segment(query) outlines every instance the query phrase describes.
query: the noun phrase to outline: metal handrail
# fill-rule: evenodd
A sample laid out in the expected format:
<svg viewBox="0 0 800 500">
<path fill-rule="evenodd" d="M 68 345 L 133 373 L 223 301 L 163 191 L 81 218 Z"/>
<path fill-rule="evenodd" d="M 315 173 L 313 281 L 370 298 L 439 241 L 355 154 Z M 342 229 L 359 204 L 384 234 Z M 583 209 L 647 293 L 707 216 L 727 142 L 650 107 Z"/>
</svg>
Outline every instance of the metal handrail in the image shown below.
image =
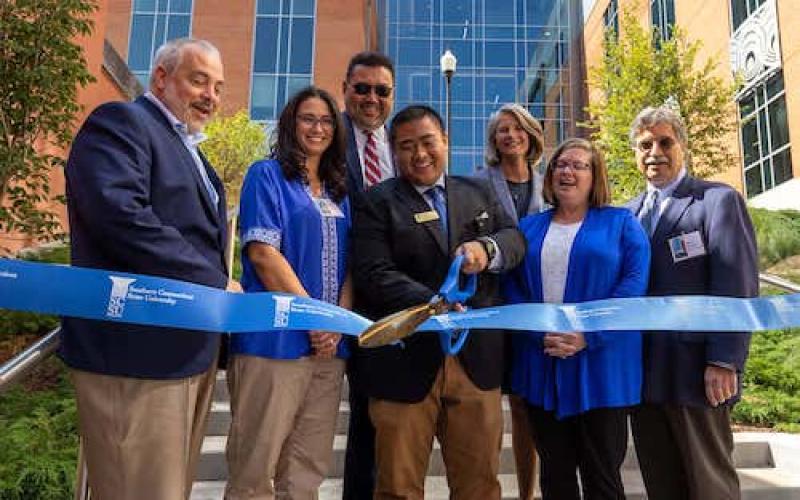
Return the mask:
<svg viewBox="0 0 800 500">
<path fill-rule="evenodd" d="M 0 393 L 6 391 L 17 381 L 46 359 L 57 350 L 60 342 L 60 334 L 61 328 L 57 327 L 39 339 L 24 350 L 0 366 Z"/>
<path fill-rule="evenodd" d="M 760 273 L 759 276 L 760 281 L 770 285 L 792 293 L 800 293 L 800 285 L 793 282 L 777 276 L 765 273 Z"/>
</svg>

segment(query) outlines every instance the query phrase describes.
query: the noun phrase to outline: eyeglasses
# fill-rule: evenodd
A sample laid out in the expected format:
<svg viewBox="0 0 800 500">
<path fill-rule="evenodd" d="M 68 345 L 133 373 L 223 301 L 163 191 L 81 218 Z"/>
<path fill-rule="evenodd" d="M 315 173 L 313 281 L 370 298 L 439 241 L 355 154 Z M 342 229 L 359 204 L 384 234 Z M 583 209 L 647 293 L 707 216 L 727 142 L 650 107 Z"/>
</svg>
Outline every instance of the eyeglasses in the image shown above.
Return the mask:
<svg viewBox="0 0 800 500">
<path fill-rule="evenodd" d="M 554 167 L 556 171 L 557 170 L 563 171 L 570 167 L 574 171 L 588 171 L 591 169 L 591 165 L 585 163 L 579 162 L 561 161 L 557 161 Z"/>
<path fill-rule="evenodd" d="M 362 82 L 348 85 L 352 86 L 356 94 L 361 95 L 367 95 L 371 93 L 374 88 L 374 90 L 376 95 L 381 98 L 386 98 L 390 96 L 393 90 L 392 87 L 382 84 L 372 85 Z"/>
<path fill-rule="evenodd" d="M 332 130 L 335 126 L 335 120 L 329 116 L 317 117 L 313 115 L 307 114 L 302 114 L 297 117 L 298 121 L 308 128 L 312 128 L 319 124 L 322 129 L 327 130 Z"/>
<path fill-rule="evenodd" d="M 651 151 L 656 143 L 657 143 L 662 151 L 667 151 L 671 149 L 676 143 L 674 139 L 670 137 L 663 137 L 656 140 L 650 139 L 640 141 L 636 143 L 636 148 L 641 152 L 647 152 Z"/>
</svg>

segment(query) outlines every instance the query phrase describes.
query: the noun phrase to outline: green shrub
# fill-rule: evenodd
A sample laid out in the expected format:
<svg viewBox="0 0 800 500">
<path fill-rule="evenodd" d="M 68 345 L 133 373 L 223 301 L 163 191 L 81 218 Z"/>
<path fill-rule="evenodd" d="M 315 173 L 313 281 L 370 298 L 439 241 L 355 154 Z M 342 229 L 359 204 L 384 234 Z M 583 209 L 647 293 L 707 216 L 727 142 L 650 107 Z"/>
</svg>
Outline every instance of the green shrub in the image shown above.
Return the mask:
<svg viewBox="0 0 800 500">
<path fill-rule="evenodd" d="M 74 395 L 60 361 L 51 359 L 30 378 L 38 384 L 52 382 L 53 386 L 46 389 L 19 386 L 0 396 L 0 454 L 0 500 L 59 500 L 71 498 L 75 479 L 78 449 L 77 416 Z"/>
<path fill-rule="evenodd" d="M 751 350 L 744 378 L 744 389 L 742 401 L 734 408 L 733 417 L 736 422 L 743 424 L 775 427 L 775 429 L 790 432 L 800 432 L 800 329 L 784 329 L 754 333 L 751 344 Z"/>
<path fill-rule="evenodd" d="M 763 269 L 793 255 L 800 255 L 800 211 L 789 210 L 773 211 L 764 209 L 750 208 L 749 210 L 756 232 L 760 261 L 760 267 Z"/>
</svg>

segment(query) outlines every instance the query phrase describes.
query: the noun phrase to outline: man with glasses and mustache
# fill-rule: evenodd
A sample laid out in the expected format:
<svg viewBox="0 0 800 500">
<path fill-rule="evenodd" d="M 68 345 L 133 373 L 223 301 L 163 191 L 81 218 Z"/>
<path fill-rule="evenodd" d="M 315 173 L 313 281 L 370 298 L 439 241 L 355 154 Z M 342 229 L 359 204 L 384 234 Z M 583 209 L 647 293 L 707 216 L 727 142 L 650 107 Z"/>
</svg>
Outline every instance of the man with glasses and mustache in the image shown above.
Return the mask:
<svg viewBox="0 0 800 500">
<path fill-rule="evenodd" d="M 347 138 L 346 162 L 347 166 L 348 192 L 352 206 L 356 206 L 363 201 L 364 192 L 373 186 L 396 175 L 388 137 L 386 122 L 393 109 L 394 97 L 394 69 L 392 61 L 385 55 L 378 52 L 366 51 L 355 54 L 349 62 L 343 87 L 343 91 L 346 109 L 343 116 Z M 362 389 L 354 358 L 358 356 L 358 343 L 351 342 L 351 357 L 348 361 L 347 372 L 349 386 L 350 416 L 344 476 L 343 498 L 349 500 L 372 500 L 374 484 L 374 429 L 368 416 L 368 400 Z M 358 293 L 370 292 L 356 290 L 355 309 L 360 310 Z"/>
<path fill-rule="evenodd" d="M 649 498 L 655 500 L 666 499 L 740 499 L 740 487 L 732 457 L 733 444 L 729 413 L 741 394 L 743 371 L 749 348 L 750 332 L 718 332 L 643 332 L 643 387 L 642 404 L 632 415 L 632 428 L 640 466 Z M 752 298 L 758 294 L 757 250 L 753 228 L 743 198 L 728 185 L 698 179 L 687 174 L 688 154 L 686 129 L 679 115 L 668 106 L 642 110 L 631 125 L 630 138 L 638 166 L 647 183 L 646 191 L 628 204 L 650 236 L 652 256 L 648 295 L 711 295 Z"/>
<path fill-rule="evenodd" d="M 72 265 L 165 277 L 241 292 L 238 283 L 229 281 L 225 258 L 226 232 L 226 206 L 222 183 L 198 147 L 205 137 L 201 132 L 219 106 L 224 79 L 220 52 L 208 41 L 186 38 L 168 42 L 155 53 L 149 92 L 130 103 L 106 103 L 94 110 L 77 134 L 65 169 Z M 83 440 L 92 497 L 101 500 L 172 500 L 188 498 L 200 449 L 215 378 L 221 336 L 195 331 L 69 318 L 63 318 L 61 356 L 69 368 L 76 391 L 79 431 Z"/>
</svg>

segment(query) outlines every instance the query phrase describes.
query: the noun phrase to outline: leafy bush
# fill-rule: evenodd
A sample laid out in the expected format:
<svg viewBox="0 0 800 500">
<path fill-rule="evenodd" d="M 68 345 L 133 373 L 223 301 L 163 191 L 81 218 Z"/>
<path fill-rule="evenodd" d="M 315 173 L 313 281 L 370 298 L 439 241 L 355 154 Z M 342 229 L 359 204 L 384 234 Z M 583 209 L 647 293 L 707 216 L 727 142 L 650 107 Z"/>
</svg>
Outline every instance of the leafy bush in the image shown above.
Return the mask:
<svg viewBox="0 0 800 500">
<path fill-rule="evenodd" d="M 788 257 L 800 254 L 800 211 L 789 210 L 773 211 L 764 209 L 750 208 L 749 210 L 756 232 L 760 261 L 760 267 L 764 269 Z"/>
<path fill-rule="evenodd" d="M 745 387 L 742 401 L 734 408 L 733 417 L 735 421 L 744 424 L 775 427 L 775 429 L 791 432 L 800 432 L 800 329 L 784 329 L 754 333 L 751 345 L 751 349 L 744 380 Z"/>
<path fill-rule="evenodd" d="M 58 360 L 51 359 L 30 378 L 39 384 L 52 378 L 55 385 L 47 390 L 20 386 L 0 396 L 0 428 L 4 430 L 0 435 L 0 499 L 7 500 L 59 500 L 71 498 L 77 464 L 78 447 L 77 416 L 74 396 L 62 365 Z"/>
</svg>

